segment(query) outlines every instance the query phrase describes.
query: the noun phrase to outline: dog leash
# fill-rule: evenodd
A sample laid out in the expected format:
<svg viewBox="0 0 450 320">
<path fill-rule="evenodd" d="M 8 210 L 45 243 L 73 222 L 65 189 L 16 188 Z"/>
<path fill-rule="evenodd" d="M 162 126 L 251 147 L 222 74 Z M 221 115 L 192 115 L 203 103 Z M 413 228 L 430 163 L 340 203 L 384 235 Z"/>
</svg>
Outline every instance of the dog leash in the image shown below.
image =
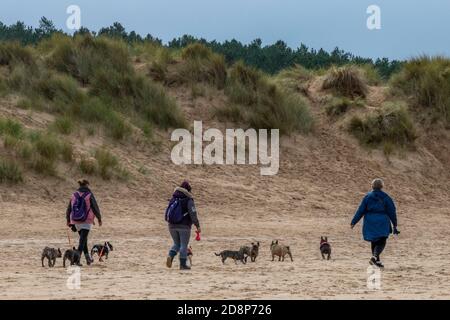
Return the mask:
<svg viewBox="0 0 450 320">
<path fill-rule="evenodd" d="M 66 229 L 66 232 L 70 248 L 72 248 L 71 239 L 70 238 L 69 231 L 70 230 Z"/>
<path fill-rule="evenodd" d="M 103 251 L 104 251 L 105 246 L 102 246 L 102 248 L 99 255 L 99 263 L 101 260 Z"/>
</svg>

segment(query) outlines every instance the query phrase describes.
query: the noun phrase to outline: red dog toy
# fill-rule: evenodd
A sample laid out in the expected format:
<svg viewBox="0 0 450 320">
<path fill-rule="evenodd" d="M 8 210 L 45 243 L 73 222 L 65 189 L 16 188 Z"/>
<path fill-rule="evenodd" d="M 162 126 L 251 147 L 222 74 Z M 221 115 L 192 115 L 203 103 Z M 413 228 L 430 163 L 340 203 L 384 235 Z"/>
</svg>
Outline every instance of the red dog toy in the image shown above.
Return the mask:
<svg viewBox="0 0 450 320">
<path fill-rule="evenodd" d="M 200 231 L 197 230 L 196 232 L 196 236 L 195 240 L 198 241 L 200 241 L 201 240 L 200 235 Z"/>
</svg>

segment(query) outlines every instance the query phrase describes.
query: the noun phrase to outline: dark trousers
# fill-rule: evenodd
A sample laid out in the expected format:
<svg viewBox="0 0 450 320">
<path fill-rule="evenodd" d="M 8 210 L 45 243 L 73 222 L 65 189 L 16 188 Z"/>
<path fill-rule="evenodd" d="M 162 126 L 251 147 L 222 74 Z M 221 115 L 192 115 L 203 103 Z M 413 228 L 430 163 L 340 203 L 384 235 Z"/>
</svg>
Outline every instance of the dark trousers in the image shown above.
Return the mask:
<svg viewBox="0 0 450 320">
<path fill-rule="evenodd" d="M 385 249 L 387 238 L 381 238 L 379 239 L 371 242 L 371 246 L 372 254 L 377 260 L 378 261 L 380 260 L 380 256 L 384 249 Z"/>
<path fill-rule="evenodd" d="M 79 242 L 78 251 L 83 252 L 84 252 L 85 256 L 87 256 L 89 255 L 88 244 L 88 238 L 89 230 L 85 229 L 80 229 L 82 230 L 78 231 L 80 237 Z"/>
</svg>

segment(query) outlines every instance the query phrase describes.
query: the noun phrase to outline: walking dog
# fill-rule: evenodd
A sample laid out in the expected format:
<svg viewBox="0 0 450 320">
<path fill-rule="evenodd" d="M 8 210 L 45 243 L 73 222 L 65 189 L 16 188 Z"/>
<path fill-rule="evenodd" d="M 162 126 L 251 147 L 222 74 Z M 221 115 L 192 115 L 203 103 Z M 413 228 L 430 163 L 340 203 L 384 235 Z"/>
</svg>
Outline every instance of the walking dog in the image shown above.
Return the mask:
<svg viewBox="0 0 450 320">
<path fill-rule="evenodd" d="M 252 241 L 251 246 L 244 246 L 239 249 L 243 251 L 243 253 L 247 255 L 246 260 L 248 257 L 248 255 L 251 259 L 251 262 L 255 262 L 257 257 L 259 253 L 259 248 L 260 244 L 259 242 L 253 243 Z"/>
<path fill-rule="evenodd" d="M 91 255 L 92 259 L 93 257 L 96 252 L 99 257 L 99 261 L 103 261 L 102 258 L 104 256 L 108 259 L 109 252 L 112 251 L 113 251 L 113 247 L 110 242 L 105 242 L 103 245 L 99 244 L 94 245 L 91 250 Z"/>
<path fill-rule="evenodd" d="M 73 248 L 65 251 L 63 259 L 63 267 L 66 267 L 66 260 L 70 261 L 70 265 L 74 265 L 81 266 L 80 259 L 81 258 L 80 251 L 76 250 L 76 249 L 74 246 Z"/>
<path fill-rule="evenodd" d="M 275 256 L 279 256 L 279 260 L 277 261 L 284 261 L 286 255 L 290 255 L 289 256 L 292 262 L 293 260 L 292 255 L 290 249 L 290 247 L 288 246 L 278 244 L 278 240 L 274 241 L 272 241 L 270 248 L 271 253 L 272 257 L 272 261 L 274 261 Z"/>
<path fill-rule="evenodd" d="M 189 261 L 190 266 L 192 266 L 192 259 L 193 253 L 192 248 L 190 245 L 187 252 L 187 256 Z"/>
<path fill-rule="evenodd" d="M 236 251 L 230 250 L 225 250 L 219 253 L 215 253 L 216 256 L 220 256 L 222 260 L 223 265 L 224 264 L 226 259 L 229 258 L 233 259 L 235 262 L 236 265 L 237 263 L 237 261 L 241 261 L 244 264 L 246 264 L 247 257 L 246 256 L 243 251 L 243 250 Z"/>
<path fill-rule="evenodd" d="M 323 259 L 325 259 L 325 255 L 327 255 L 327 260 L 330 260 L 331 254 L 331 246 L 328 241 L 328 238 L 326 237 L 321 237 L 320 246 L 320 251 Z"/>
<path fill-rule="evenodd" d="M 56 258 L 58 258 L 62 257 L 62 254 L 60 249 L 58 247 L 58 249 L 46 247 L 43 250 L 41 257 L 42 268 L 43 266 L 44 268 L 44 259 L 47 258 L 48 260 L 48 265 L 49 267 L 53 267 L 55 266 Z"/>
</svg>

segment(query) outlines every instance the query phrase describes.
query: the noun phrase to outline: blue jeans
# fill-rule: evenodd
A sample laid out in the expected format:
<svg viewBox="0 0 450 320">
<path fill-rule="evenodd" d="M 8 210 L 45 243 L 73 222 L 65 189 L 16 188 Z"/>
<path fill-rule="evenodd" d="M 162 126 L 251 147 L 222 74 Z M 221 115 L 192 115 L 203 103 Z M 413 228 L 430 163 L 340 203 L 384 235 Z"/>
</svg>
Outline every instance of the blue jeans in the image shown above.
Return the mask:
<svg viewBox="0 0 450 320">
<path fill-rule="evenodd" d="M 169 256 L 171 257 L 175 257 L 179 251 L 180 254 L 180 259 L 187 259 L 187 254 L 189 241 L 190 239 L 191 229 L 189 228 L 177 228 L 171 227 L 170 226 L 169 231 L 174 243 L 172 247 L 169 252 Z"/>
</svg>

